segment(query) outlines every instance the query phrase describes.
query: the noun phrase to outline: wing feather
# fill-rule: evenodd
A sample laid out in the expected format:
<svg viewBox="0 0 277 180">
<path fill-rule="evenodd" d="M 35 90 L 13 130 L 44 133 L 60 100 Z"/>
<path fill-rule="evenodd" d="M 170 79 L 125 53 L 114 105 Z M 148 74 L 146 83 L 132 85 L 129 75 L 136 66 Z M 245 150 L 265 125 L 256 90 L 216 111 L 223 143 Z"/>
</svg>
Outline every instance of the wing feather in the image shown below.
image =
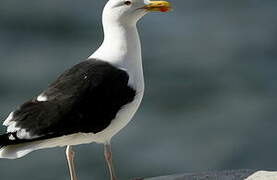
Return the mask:
<svg viewBox="0 0 277 180">
<path fill-rule="evenodd" d="M 5 145 L 56 137 L 81 132 L 91 132 L 96 133 L 101 131 L 108 126 L 122 106 L 133 101 L 136 93 L 134 89 L 128 86 L 129 77 L 126 71 L 117 68 L 105 62 L 97 60 L 88 60 L 76 65 L 70 69 L 66 71 L 39 96 L 21 105 L 18 109 L 11 113 L 4 123 L 7 128 L 7 133 L 0 137 L 1 143 Z M 1 140 L 6 139 L 6 141 Z"/>
</svg>

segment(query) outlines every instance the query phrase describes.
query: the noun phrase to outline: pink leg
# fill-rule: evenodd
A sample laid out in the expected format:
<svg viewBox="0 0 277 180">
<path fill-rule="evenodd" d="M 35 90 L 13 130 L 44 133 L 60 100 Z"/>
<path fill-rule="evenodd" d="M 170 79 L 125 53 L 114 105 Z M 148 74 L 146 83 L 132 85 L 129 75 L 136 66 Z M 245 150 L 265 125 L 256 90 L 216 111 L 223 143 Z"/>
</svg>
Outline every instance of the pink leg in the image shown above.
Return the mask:
<svg viewBox="0 0 277 180">
<path fill-rule="evenodd" d="M 68 163 L 70 174 L 71 180 L 77 180 L 77 178 L 74 165 L 74 151 L 73 151 L 71 146 L 67 146 L 66 151 L 66 155 Z"/>
<path fill-rule="evenodd" d="M 114 169 L 112 161 L 112 160 L 111 144 L 110 143 L 106 144 L 104 146 L 104 155 L 109 168 L 110 178 L 110 180 L 116 180 L 115 172 Z"/>
</svg>

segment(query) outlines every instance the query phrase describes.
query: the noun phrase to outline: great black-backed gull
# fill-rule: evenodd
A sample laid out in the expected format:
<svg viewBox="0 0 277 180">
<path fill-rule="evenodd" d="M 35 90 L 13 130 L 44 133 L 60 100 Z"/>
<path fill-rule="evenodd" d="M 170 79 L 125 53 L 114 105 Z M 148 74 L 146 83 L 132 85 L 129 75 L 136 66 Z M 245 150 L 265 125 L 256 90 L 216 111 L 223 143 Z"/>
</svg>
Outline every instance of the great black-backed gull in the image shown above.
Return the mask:
<svg viewBox="0 0 277 180">
<path fill-rule="evenodd" d="M 35 150 L 60 146 L 67 146 L 66 152 L 71 178 L 73 180 L 77 179 L 74 168 L 73 157 L 73 152 L 70 146 L 81 144 L 94 142 L 104 144 L 104 153 L 109 169 L 111 180 L 116 179 L 112 163 L 111 150 L 110 142 L 112 137 L 124 127 L 131 119 L 137 110 L 141 102 L 144 91 L 144 82 L 141 53 L 140 41 L 136 26 L 138 20 L 151 11 L 158 11 L 165 12 L 170 9 L 170 4 L 165 1 L 131 0 L 109 0 L 105 6 L 102 18 L 104 33 L 104 41 L 97 51 L 92 54 L 88 59 L 74 66 L 66 71 L 44 91 L 41 94 L 20 106 L 17 110 L 12 111 L 2 125 L 7 126 L 7 132 L 0 136 L 0 158 L 5 158 L 14 159 L 19 158 Z"/>
</svg>

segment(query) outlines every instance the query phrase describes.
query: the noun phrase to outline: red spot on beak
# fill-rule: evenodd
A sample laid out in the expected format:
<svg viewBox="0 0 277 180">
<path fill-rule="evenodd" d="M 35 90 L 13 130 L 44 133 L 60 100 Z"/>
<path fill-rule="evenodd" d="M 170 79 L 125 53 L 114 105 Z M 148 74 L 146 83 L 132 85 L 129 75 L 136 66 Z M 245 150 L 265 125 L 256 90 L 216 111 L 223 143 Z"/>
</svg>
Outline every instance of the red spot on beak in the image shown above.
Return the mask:
<svg viewBox="0 0 277 180">
<path fill-rule="evenodd" d="M 161 12 L 165 12 L 169 11 L 170 8 L 166 7 L 161 7 L 160 10 Z"/>
</svg>

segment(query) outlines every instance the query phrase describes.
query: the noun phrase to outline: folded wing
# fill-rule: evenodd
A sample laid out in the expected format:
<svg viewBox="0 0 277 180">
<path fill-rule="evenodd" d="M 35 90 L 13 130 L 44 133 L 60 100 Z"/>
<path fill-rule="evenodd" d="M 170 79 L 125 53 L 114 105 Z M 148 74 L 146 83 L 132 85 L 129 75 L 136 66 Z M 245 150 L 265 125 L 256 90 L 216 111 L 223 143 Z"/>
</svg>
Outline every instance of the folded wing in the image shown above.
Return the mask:
<svg viewBox="0 0 277 180">
<path fill-rule="evenodd" d="M 50 138 L 63 136 L 80 132 L 87 133 L 98 133 L 107 127 L 115 117 L 118 111 L 125 105 L 133 101 L 137 92 L 128 85 L 129 76 L 127 72 L 117 68 L 106 62 L 95 60 L 87 60 L 73 67 L 65 72 L 40 95 L 25 103 L 9 115 L 3 125 L 7 126 L 7 133 L 0 136 L 0 145 L 4 146 L 12 144 L 16 144 Z"/>
</svg>

